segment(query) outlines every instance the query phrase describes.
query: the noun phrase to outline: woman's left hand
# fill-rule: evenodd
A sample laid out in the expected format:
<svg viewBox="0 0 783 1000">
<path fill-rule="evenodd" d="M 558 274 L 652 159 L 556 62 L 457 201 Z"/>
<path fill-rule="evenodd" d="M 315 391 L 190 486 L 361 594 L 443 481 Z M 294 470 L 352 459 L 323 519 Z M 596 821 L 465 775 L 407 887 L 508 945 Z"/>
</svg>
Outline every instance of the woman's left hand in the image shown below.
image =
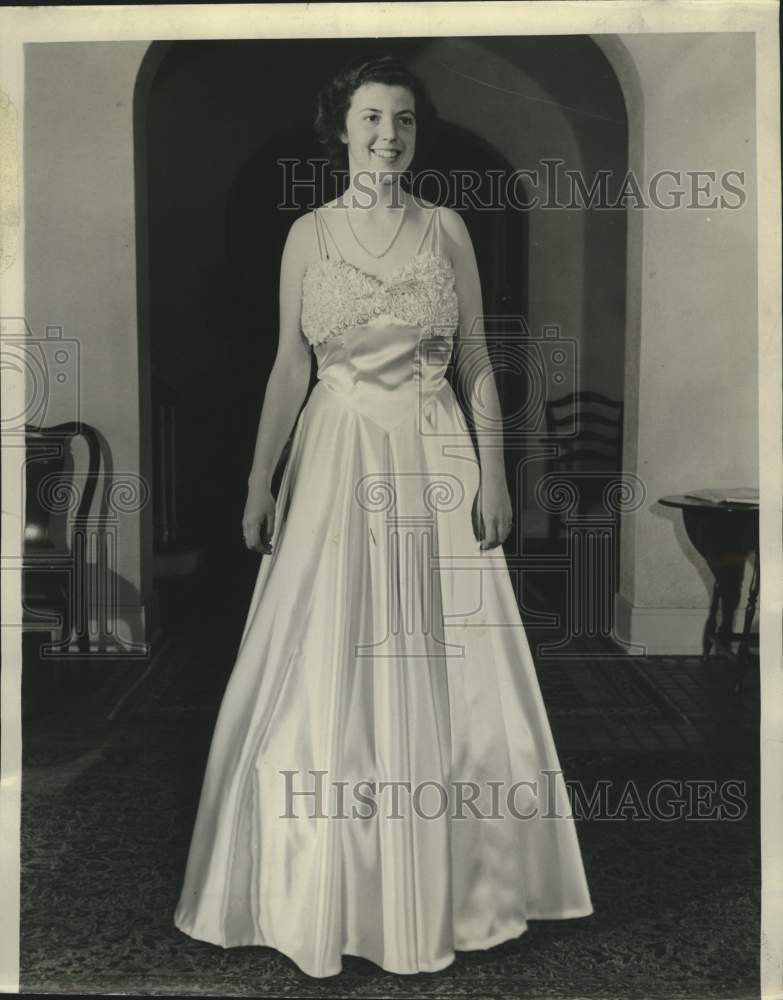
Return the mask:
<svg viewBox="0 0 783 1000">
<path fill-rule="evenodd" d="M 511 530 L 513 517 L 512 505 L 506 481 L 505 474 L 503 472 L 490 476 L 482 475 L 480 485 L 474 503 L 474 515 L 473 526 L 476 537 L 481 543 L 481 549 L 488 549 L 504 543 Z"/>
</svg>

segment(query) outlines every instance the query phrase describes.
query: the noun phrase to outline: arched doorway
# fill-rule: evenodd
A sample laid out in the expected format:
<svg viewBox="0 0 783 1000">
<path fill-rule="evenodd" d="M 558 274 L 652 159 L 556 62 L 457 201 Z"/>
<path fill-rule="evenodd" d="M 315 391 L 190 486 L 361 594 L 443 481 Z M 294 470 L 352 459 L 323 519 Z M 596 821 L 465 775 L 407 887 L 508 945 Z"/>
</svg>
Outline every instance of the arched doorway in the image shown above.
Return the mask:
<svg viewBox="0 0 783 1000">
<path fill-rule="evenodd" d="M 172 384 L 176 391 L 179 434 L 175 474 L 179 536 L 207 549 L 215 595 L 242 605 L 257 567 L 257 557 L 242 550 L 239 528 L 246 482 L 264 389 L 276 346 L 277 286 L 280 250 L 293 214 L 271 211 L 266 183 L 278 155 L 312 157 L 312 107 L 318 84 L 357 49 L 392 51 L 426 68 L 428 51 L 441 53 L 444 39 L 272 40 L 155 43 L 147 56 L 147 80 L 137 88 L 137 190 L 138 194 L 140 354 L 149 356 L 144 377 Z M 616 223 L 611 231 L 599 214 L 577 228 L 566 223 L 557 241 L 533 228 L 525 212 L 465 212 L 476 247 L 484 291 L 486 314 L 527 316 L 536 299 L 540 316 L 561 296 L 556 280 L 561 265 L 587 276 L 577 289 L 565 284 L 561 294 L 584 319 L 578 331 L 589 355 L 604 338 L 616 372 L 622 368 L 625 276 L 615 263 L 625 256 L 624 234 Z M 587 93 L 593 108 L 608 100 L 610 65 L 589 38 L 569 39 L 568 71 L 556 73 L 559 38 L 474 39 L 498 65 L 518 67 L 557 96 L 557 129 L 569 131 L 571 147 L 586 149 L 581 166 L 599 163 L 607 143 L 591 138 L 591 113 L 564 115 L 558 102 L 576 109 Z M 497 142 L 487 140 L 483 122 L 466 124 L 446 100 L 436 102 L 446 124 L 434 167 L 512 170 L 521 164 L 503 137 L 511 132 L 502 120 Z M 498 377 L 504 408 L 515 408 L 524 389 L 519 374 Z M 557 143 L 556 131 L 527 130 L 522 116 L 515 121 L 534 157 L 540 153 L 534 142 Z M 527 275 L 547 269 L 546 254 L 551 258 L 549 299 L 542 305 L 539 278 L 531 292 Z M 141 438 L 153 480 L 152 429 Z M 611 332 L 598 325 L 606 306 L 614 311 Z M 616 139 L 616 161 L 627 155 L 625 134 Z M 604 371 L 601 357 L 591 360 L 592 372 Z M 311 88 L 302 87 L 302 67 L 306 67 Z M 490 119 L 494 90 L 485 97 Z M 296 88 L 285 85 L 296 73 Z M 608 246 L 613 257 L 604 269 Z M 516 457 L 508 451 L 510 472 Z M 565 249 L 574 259 L 560 260 Z"/>
</svg>

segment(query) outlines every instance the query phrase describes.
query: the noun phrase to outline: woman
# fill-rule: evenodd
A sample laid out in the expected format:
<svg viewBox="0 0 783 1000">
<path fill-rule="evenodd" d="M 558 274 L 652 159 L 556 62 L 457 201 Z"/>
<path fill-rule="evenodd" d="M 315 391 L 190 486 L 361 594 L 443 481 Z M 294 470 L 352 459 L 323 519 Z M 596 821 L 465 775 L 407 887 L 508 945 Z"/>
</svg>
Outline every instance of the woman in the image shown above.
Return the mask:
<svg viewBox="0 0 783 1000">
<path fill-rule="evenodd" d="M 429 104 L 418 80 L 389 57 L 348 66 L 321 94 L 317 124 L 324 141 L 346 150 L 350 181 L 343 195 L 293 223 L 281 259 L 279 348 L 264 400 L 243 525 L 245 544 L 264 554 L 236 661 L 217 719 L 175 923 L 190 936 L 226 947 L 255 944 L 276 947 L 314 978 L 337 974 L 343 953 L 362 956 L 395 973 L 433 972 L 453 962 L 456 949 L 484 949 L 525 932 L 528 920 L 585 916 L 592 908 L 567 795 L 502 548 L 512 521 L 499 436 L 500 407 L 479 322 L 483 306 L 474 253 L 464 223 L 453 209 L 415 202 L 399 181 L 411 164 Z M 477 421 L 480 463 L 445 372 L 453 352 Z M 292 427 L 291 446 L 275 502 L 269 483 Z M 311 349 L 318 361 L 318 382 L 300 414 L 309 379 Z"/>
</svg>

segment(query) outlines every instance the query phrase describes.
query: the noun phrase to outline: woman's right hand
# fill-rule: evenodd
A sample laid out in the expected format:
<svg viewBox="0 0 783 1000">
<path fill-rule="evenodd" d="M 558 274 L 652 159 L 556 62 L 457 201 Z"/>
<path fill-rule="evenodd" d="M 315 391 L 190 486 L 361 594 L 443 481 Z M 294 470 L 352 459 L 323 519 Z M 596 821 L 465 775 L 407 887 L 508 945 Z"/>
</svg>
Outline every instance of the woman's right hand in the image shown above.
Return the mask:
<svg viewBox="0 0 783 1000">
<path fill-rule="evenodd" d="M 253 489 L 248 497 L 243 515 L 242 523 L 245 545 L 250 550 L 268 554 L 272 552 L 271 539 L 274 531 L 276 510 L 276 503 L 271 491 L 268 487 Z"/>
</svg>

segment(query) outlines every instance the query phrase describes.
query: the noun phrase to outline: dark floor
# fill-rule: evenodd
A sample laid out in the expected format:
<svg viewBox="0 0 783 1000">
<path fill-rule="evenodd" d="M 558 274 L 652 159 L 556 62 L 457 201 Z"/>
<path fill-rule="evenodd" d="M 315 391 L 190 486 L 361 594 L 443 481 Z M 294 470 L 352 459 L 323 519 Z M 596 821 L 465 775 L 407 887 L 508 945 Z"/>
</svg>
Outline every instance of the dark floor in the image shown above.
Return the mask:
<svg viewBox="0 0 783 1000">
<path fill-rule="evenodd" d="M 453 965 L 439 973 L 404 977 L 386 973 L 362 959 L 346 957 L 341 976 L 312 981 L 281 954 L 265 948 L 220 949 L 180 935 L 172 923 L 212 727 L 242 627 L 249 594 L 241 580 L 233 592 L 206 596 L 210 614 L 189 602 L 190 619 L 182 616 L 151 664 L 105 664 L 105 682 L 28 719 L 24 733 L 21 984 L 23 992 L 178 994 L 311 997 L 749 997 L 758 995 L 760 867 L 758 805 L 758 671 L 749 671 L 741 695 L 733 694 L 733 669 L 721 659 L 703 665 L 696 657 L 616 658 L 617 649 L 607 638 L 582 639 L 583 659 L 537 656 L 537 666 L 565 777 L 588 793 L 599 782 L 609 782 L 617 805 L 630 783 L 643 802 L 654 781 L 736 783 L 741 808 L 734 819 L 643 819 L 632 809 L 611 819 L 581 818 L 577 826 L 596 913 L 576 921 L 532 921 L 526 935 L 484 952 L 459 952 Z M 557 609 L 559 595 L 531 587 L 524 604 L 532 611 Z M 526 627 L 532 650 L 557 640 L 558 625 Z"/>
</svg>

